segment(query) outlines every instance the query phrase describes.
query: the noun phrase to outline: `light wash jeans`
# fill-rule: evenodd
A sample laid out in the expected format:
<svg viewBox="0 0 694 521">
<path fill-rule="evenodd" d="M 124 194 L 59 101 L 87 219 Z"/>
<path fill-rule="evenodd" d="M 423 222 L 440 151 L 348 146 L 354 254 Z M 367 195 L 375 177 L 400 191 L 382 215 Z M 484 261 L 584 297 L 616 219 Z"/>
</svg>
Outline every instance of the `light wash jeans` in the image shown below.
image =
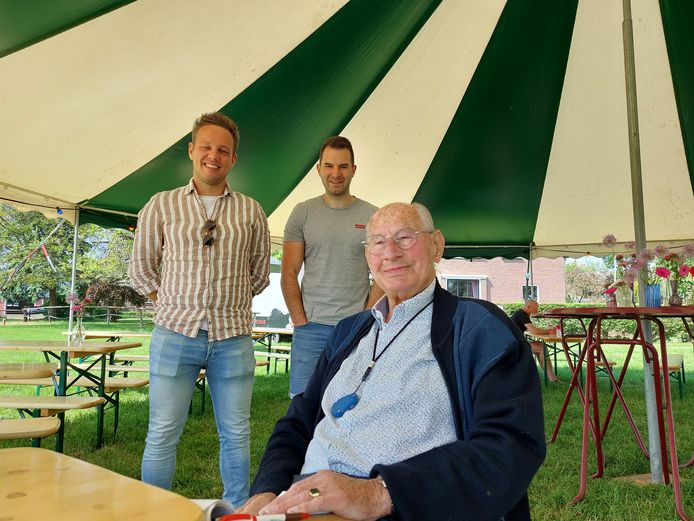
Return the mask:
<svg viewBox="0 0 694 521">
<path fill-rule="evenodd" d="M 327 346 L 329 337 L 333 330 L 334 326 L 310 322 L 294 328 L 291 352 L 289 393 L 292 398 L 298 394 L 303 393 L 313 373 L 319 358 Z"/>
<path fill-rule="evenodd" d="M 195 383 L 201 368 L 206 368 L 206 378 L 213 404 L 215 418 L 220 441 L 220 471 L 224 487 L 223 498 L 238 507 L 247 500 L 249 488 L 250 445 L 250 412 L 255 364 L 251 337 L 239 336 L 219 341 L 207 342 L 207 331 L 200 330 L 196 339 L 187 337 L 160 326 L 155 326 L 150 343 L 149 425 L 142 462 L 142 481 L 167 489 L 171 489 L 176 461 L 176 450 L 186 421 Z"/>
</svg>

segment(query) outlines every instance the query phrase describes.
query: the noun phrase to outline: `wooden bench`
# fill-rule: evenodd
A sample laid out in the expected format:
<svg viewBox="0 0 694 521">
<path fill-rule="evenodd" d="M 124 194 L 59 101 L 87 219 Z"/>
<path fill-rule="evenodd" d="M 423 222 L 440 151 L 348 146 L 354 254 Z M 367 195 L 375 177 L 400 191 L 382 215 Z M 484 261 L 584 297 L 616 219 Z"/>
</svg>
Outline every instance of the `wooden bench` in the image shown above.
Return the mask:
<svg viewBox="0 0 694 521">
<path fill-rule="evenodd" d="M 289 353 L 270 351 L 254 351 L 254 355 L 257 357 L 261 357 L 266 358 L 267 366 L 267 371 L 269 374 L 269 364 L 271 359 L 274 359 L 275 363 L 275 373 L 277 370 L 277 360 L 285 360 L 285 373 L 288 369 L 289 363 L 291 356 Z"/>
<path fill-rule="evenodd" d="M 104 397 L 105 401 L 112 405 L 114 410 L 114 435 L 116 434 L 119 420 L 119 399 L 121 390 L 137 388 L 148 385 L 150 379 L 142 378 L 106 377 L 104 384 Z M 57 389 L 53 378 L 40 378 L 38 379 L 1 380 L 2 384 L 45 386 L 50 386 Z M 72 383 L 72 387 L 81 387 L 86 389 L 90 396 L 98 386 L 95 382 L 85 377 L 79 377 Z"/>
<path fill-rule="evenodd" d="M 4 419 L 0 420 L 0 440 L 26 439 L 30 438 L 35 440 L 54 434 L 59 430 L 61 423 L 60 419 L 54 416 L 46 417 L 15 419 Z"/>
<path fill-rule="evenodd" d="M 128 362 L 145 361 L 149 361 L 150 359 L 149 355 L 133 355 L 119 354 L 115 354 L 113 358 L 113 362 Z"/>
<path fill-rule="evenodd" d="M 680 399 L 683 399 L 684 390 L 682 385 L 686 382 L 684 366 L 684 356 L 681 354 L 668 354 L 668 369 L 667 367 L 668 377 L 677 380 Z"/>
<path fill-rule="evenodd" d="M 102 397 L 80 396 L 21 396 L 8 395 L 4 396 L 0 396 L 0 407 L 11 409 L 16 409 L 22 411 L 40 411 L 37 416 L 53 416 L 57 414 L 68 410 L 83 409 L 94 407 L 103 404 L 106 400 Z"/>
<path fill-rule="evenodd" d="M 42 378 L 49 377 L 54 374 L 58 366 L 56 363 L 21 363 L 0 363 L 0 382 L 10 379 L 31 378 Z"/>
</svg>

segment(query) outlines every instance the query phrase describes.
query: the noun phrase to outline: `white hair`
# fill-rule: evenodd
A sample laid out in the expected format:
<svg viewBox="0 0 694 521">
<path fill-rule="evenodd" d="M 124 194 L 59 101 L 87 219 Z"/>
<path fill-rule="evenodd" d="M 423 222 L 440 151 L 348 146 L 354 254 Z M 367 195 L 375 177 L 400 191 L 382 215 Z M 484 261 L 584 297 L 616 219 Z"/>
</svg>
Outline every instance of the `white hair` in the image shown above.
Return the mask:
<svg viewBox="0 0 694 521">
<path fill-rule="evenodd" d="M 433 219 L 428 209 L 420 203 L 413 202 L 415 203 L 391 203 L 379 209 L 379 211 L 387 207 L 400 205 L 414 208 L 419 218 L 424 231 L 431 232 L 435 231 Z M 366 227 L 366 236 L 370 235 L 370 228 L 375 215 L 379 212 L 377 210 L 369 220 Z"/>
</svg>

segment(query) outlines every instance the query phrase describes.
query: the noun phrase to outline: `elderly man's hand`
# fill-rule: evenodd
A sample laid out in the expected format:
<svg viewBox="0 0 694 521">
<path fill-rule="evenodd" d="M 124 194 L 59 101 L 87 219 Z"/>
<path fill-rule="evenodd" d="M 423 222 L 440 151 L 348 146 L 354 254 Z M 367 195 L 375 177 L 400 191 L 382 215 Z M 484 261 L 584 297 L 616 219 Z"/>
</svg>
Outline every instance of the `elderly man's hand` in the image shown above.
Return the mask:
<svg viewBox="0 0 694 521">
<path fill-rule="evenodd" d="M 260 514 L 272 514 L 302 512 L 312 513 L 319 512 L 331 512 L 350 519 L 364 521 L 374 521 L 391 513 L 391 500 L 388 491 L 375 479 L 362 479 L 349 477 L 330 471 L 322 471 L 294 484 L 282 495 L 260 510 Z"/>
<path fill-rule="evenodd" d="M 278 496 L 271 492 L 263 492 L 255 495 L 249 498 L 247 502 L 235 511 L 235 513 L 246 513 L 254 515 L 258 515 L 260 510 L 274 500 Z"/>
</svg>

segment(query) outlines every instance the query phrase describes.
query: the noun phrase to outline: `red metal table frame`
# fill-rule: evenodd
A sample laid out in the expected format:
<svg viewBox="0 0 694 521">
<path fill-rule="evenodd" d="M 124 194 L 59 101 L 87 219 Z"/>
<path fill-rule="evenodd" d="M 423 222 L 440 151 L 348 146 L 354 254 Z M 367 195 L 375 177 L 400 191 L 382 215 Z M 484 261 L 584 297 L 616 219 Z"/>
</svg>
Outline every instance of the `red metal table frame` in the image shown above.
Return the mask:
<svg viewBox="0 0 694 521">
<path fill-rule="evenodd" d="M 559 318 L 562 332 L 566 332 L 565 321 L 573 319 L 590 320 L 585 342 L 573 371 L 573 376 L 550 442 L 555 440 L 573 390 L 577 388 L 583 408 L 583 424 L 580 481 L 579 491 L 573 502 L 580 502 L 585 497 L 587 477 L 588 437 L 589 431 L 594 439 L 596 455 L 597 470 L 593 477 L 598 478 L 604 474 L 604 456 L 602 444 L 614 407 L 619 400 L 638 444 L 644 454 L 648 457 L 648 452 L 621 391 L 621 386 L 635 346 L 640 345 L 647 360 L 652 362 L 658 425 L 664 482 L 669 483 L 667 450 L 669 446 L 670 462 L 676 508 L 681 520 L 690 521 L 683 509 L 670 385 L 667 371 L 663 372 L 662 390 L 664 394 L 666 417 L 663 422 L 663 396 L 661 392 L 661 368 L 668 368 L 665 333 L 661 318 L 681 318 L 690 337 L 694 340 L 694 331 L 687 321 L 688 317 L 694 324 L 694 306 L 672 306 L 659 308 L 635 307 L 611 308 L 561 308 L 550 310 L 542 314 L 542 318 Z M 595 370 L 596 358 L 605 363 L 605 368 L 612 383 L 614 391 L 602 427 L 600 421 Z M 607 339 L 603 335 L 602 324 L 604 320 L 627 320 L 635 322 L 635 329 L 632 338 Z M 629 345 L 625 362 L 616 380 L 602 349 L 603 344 Z M 645 340 L 643 322 L 650 322 L 657 327 L 660 358 L 654 344 Z M 581 365 L 586 362 L 586 388 L 582 390 L 578 381 Z M 566 338 L 561 339 L 566 352 L 568 348 Z M 667 446 L 665 432 L 665 424 L 667 428 Z M 567 353 L 567 361 L 572 365 Z M 693 457 L 687 465 L 694 461 Z"/>
</svg>

